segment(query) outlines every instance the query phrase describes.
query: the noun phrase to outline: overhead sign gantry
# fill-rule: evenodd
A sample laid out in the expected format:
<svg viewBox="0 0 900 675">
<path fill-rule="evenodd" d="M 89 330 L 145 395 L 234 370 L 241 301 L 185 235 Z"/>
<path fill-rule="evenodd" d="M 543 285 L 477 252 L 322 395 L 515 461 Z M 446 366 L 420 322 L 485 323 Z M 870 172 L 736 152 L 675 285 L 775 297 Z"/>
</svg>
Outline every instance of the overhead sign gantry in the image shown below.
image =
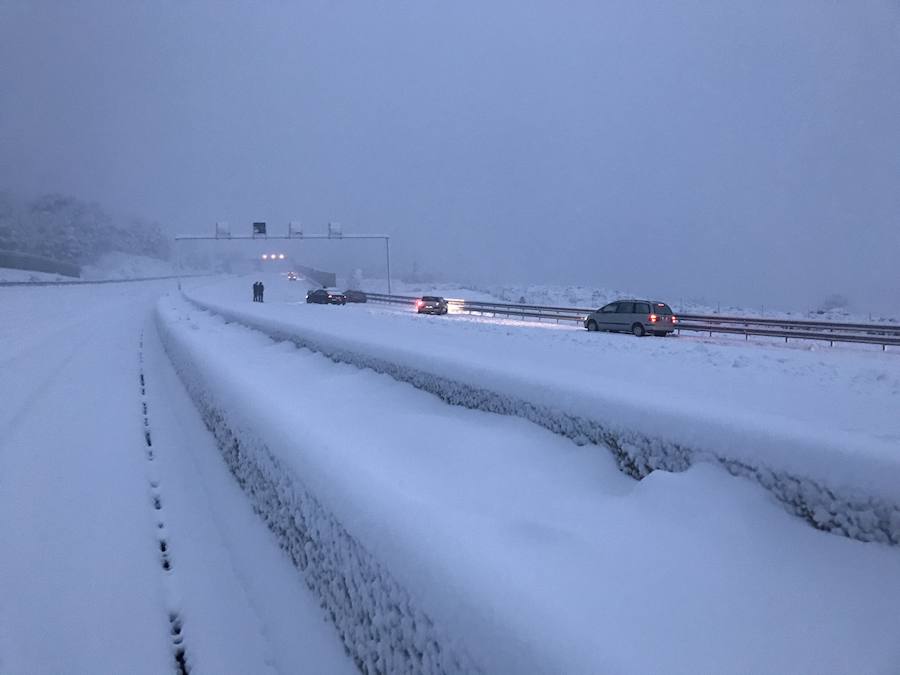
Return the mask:
<svg viewBox="0 0 900 675">
<path fill-rule="evenodd" d="M 180 235 L 175 237 L 175 241 L 206 240 L 255 240 L 259 239 L 290 240 L 365 240 L 378 239 L 385 241 L 386 266 L 388 294 L 391 294 L 390 255 L 390 236 L 383 234 L 345 234 L 340 223 L 334 222 L 328 222 L 328 230 L 326 234 L 305 234 L 301 223 L 292 220 L 288 225 L 287 235 L 268 235 L 266 222 L 258 221 L 252 223 L 251 235 L 233 235 L 228 224 L 224 222 L 216 222 L 214 236 Z"/>
</svg>

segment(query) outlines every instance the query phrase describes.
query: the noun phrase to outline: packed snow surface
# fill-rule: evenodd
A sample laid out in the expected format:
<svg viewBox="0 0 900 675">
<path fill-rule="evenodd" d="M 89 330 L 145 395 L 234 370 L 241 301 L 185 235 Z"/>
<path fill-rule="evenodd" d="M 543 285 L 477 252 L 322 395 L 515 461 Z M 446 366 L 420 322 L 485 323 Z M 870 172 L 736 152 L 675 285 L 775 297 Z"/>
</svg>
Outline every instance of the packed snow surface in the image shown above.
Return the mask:
<svg viewBox="0 0 900 675">
<path fill-rule="evenodd" d="M 441 641 L 482 672 L 589 673 L 892 673 L 900 664 L 900 558 L 895 547 L 864 543 L 818 531 L 785 512 L 765 491 L 712 465 L 697 465 L 682 473 L 654 472 L 638 483 L 620 473 L 611 456 L 591 445 L 580 446 L 525 420 L 453 406 L 386 375 L 340 363 L 208 313 L 176 296 L 160 301 L 159 318 L 168 345 L 192 391 L 230 430 L 226 436 L 242 446 L 231 460 L 242 464 L 259 509 L 271 509 L 270 522 L 283 524 L 291 505 L 278 496 L 288 483 L 312 497 L 325 514 L 313 522 L 339 522 L 307 534 L 326 558 L 330 547 L 389 571 L 396 585 L 384 584 L 382 596 L 350 595 L 357 614 L 392 634 L 385 608 L 412 605 L 433 623 L 427 639 Z M 191 292 L 255 316 L 374 341 L 389 338 L 424 361 L 462 354 L 486 369 L 492 362 L 541 376 L 569 362 L 560 378 L 578 384 L 605 370 L 604 387 L 623 374 L 622 389 L 660 382 L 663 397 L 674 389 L 668 384 L 695 365 L 707 380 L 716 372 L 732 378 L 731 361 L 745 356 L 745 373 L 756 368 L 756 393 L 797 379 L 811 390 L 824 379 L 802 368 L 808 353 L 739 350 L 698 341 L 658 341 L 517 328 L 398 314 L 373 307 L 298 305 L 304 286 L 266 278 L 268 304 L 252 304 L 247 283 L 211 284 Z M 718 414 L 736 412 L 742 401 L 756 402 L 755 414 L 770 413 L 768 403 L 726 387 L 715 387 Z M 815 410 L 802 404 L 789 408 L 797 421 Z M 826 372 L 843 381 L 844 369 L 833 360 Z M 358 593 L 338 575 L 331 583 Z M 854 364 L 869 355 L 842 354 Z M 669 370 L 680 354 L 689 362 Z M 582 360 L 589 349 L 599 365 Z M 892 368 L 872 359 L 872 370 Z M 687 384 L 688 397 L 703 392 Z M 345 532 L 354 545 L 336 539 Z"/>
</svg>

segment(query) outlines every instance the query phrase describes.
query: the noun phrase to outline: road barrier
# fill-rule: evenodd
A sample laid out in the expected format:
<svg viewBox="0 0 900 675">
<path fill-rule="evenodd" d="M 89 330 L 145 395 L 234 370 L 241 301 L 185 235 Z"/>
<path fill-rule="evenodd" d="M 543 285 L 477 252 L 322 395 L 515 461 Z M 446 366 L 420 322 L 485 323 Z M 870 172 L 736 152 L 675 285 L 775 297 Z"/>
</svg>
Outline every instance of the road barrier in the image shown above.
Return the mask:
<svg viewBox="0 0 900 675">
<path fill-rule="evenodd" d="M 323 287 L 330 287 L 336 285 L 336 274 L 333 272 L 326 272 L 309 267 L 297 264 L 293 267 L 302 274 L 306 278 Z"/>
<path fill-rule="evenodd" d="M 832 345 L 837 342 L 880 345 L 884 351 L 887 346 L 900 346 L 900 324 L 892 325 L 868 323 L 847 323 L 820 321 L 691 314 L 678 314 L 679 322 L 677 332 L 682 331 L 742 335 L 748 340 L 752 336 L 783 339 L 825 341 Z M 498 316 L 535 321 L 573 322 L 581 325 L 594 309 L 473 301 L 458 299 L 447 299 L 452 314 L 468 314 Z M 368 293 L 370 301 L 394 304 L 413 304 L 417 297 Z"/>
<path fill-rule="evenodd" d="M 138 282 L 147 281 L 154 281 L 172 279 L 183 279 L 197 277 L 214 276 L 210 274 L 190 274 L 186 275 L 174 275 L 119 279 L 95 280 L 76 280 L 70 281 L 66 280 L 46 281 L 20 281 L 12 282 L 0 281 L 0 287 L 15 286 L 26 286 L 30 287 L 43 286 L 58 286 L 89 285 Z"/>
<path fill-rule="evenodd" d="M 26 253 L 18 251 L 0 250 L 0 268 L 7 268 L 38 272 L 53 273 L 76 278 L 80 276 L 80 266 L 74 263 L 61 261 L 43 256 Z"/>
</svg>

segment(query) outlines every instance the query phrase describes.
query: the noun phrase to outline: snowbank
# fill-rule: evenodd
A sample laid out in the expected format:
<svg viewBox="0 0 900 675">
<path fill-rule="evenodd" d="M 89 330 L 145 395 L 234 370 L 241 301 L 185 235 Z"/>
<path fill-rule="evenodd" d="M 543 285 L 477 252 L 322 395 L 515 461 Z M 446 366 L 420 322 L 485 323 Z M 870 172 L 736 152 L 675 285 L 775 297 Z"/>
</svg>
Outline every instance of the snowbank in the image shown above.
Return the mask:
<svg viewBox="0 0 900 675">
<path fill-rule="evenodd" d="M 895 549 L 824 535 L 792 519 L 749 482 L 737 482 L 707 463 L 678 474 L 657 472 L 637 483 L 619 473 L 610 457 L 508 415 L 493 415 L 449 405 L 390 377 L 328 359 L 171 298 L 158 304 L 157 321 L 168 351 L 244 491 L 321 599 L 363 672 L 674 673 L 716 672 L 889 673 L 900 660 L 892 635 L 900 601 Z"/>
<path fill-rule="evenodd" d="M 454 640 L 441 632 L 379 561 L 371 555 L 304 483 L 302 477 L 288 470 L 236 407 L 223 400 L 222 392 L 230 389 L 215 378 L 215 360 L 210 363 L 173 328 L 172 317 L 160 308 L 157 315 L 158 329 L 168 355 L 207 425 L 214 435 L 226 462 L 241 487 L 250 497 L 254 509 L 261 516 L 324 605 L 349 653 L 363 672 L 380 673 L 479 673 L 465 653 L 455 648 Z"/>
<path fill-rule="evenodd" d="M 621 470 L 638 479 L 657 469 L 679 472 L 700 461 L 723 465 L 730 473 L 755 480 L 792 512 L 818 528 L 864 541 L 900 544 L 900 460 L 895 443 L 828 429 L 802 428 L 786 419 L 719 407 L 707 400 L 648 398 L 646 391 L 627 382 L 566 380 L 539 369 L 524 371 L 512 364 L 455 358 L 425 345 L 375 339 L 361 330 L 348 335 L 305 323 L 274 318 L 213 301 L 188 296 L 198 306 L 271 335 L 323 354 L 332 359 L 388 374 L 455 405 L 522 417 L 582 444 L 591 443 L 611 449 Z"/>
</svg>

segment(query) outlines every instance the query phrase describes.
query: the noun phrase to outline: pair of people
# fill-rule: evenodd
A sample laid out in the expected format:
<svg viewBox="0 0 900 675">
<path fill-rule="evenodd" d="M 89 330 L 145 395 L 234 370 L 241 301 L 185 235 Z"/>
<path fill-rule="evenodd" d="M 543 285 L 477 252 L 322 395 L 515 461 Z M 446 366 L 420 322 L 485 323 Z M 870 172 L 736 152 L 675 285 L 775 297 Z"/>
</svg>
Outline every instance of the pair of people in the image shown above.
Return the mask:
<svg viewBox="0 0 900 675">
<path fill-rule="evenodd" d="M 263 302 L 264 284 L 260 281 L 258 281 L 253 283 L 253 302 Z"/>
</svg>

